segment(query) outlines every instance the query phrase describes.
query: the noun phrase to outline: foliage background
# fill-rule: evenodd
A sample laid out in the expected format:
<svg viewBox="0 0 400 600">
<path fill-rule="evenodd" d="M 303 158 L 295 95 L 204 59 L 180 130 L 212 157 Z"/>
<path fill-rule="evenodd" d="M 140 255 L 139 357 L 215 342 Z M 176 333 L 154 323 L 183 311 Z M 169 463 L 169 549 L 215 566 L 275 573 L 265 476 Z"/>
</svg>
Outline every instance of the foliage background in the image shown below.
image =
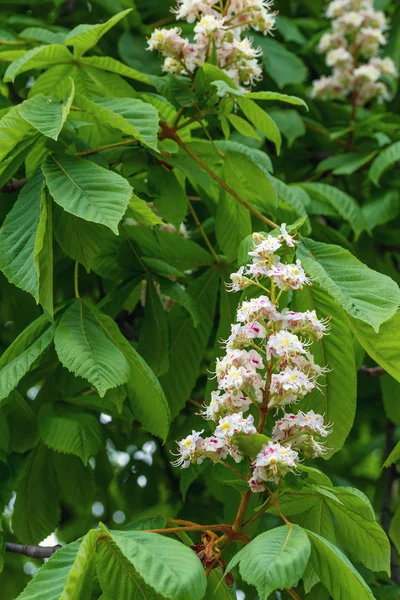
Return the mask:
<svg viewBox="0 0 400 600">
<path fill-rule="evenodd" d="M 323 162 L 341 153 L 342 134 L 333 140 L 328 132 L 346 130 L 349 123 L 349 105 L 309 101 L 310 81 L 324 72 L 323 58 L 314 52 L 320 34 L 328 25 L 322 17 L 324 3 L 319 0 L 280 0 L 276 7 L 280 13 L 275 39 L 254 36 L 264 51 L 265 77 L 257 89 L 274 90 L 306 98 L 310 112 L 276 104 L 268 110 L 284 136 L 282 156 L 276 157 L 271 142 L 255 140 L 233 131 L 231 139 L 251 147 L 266 150 L 273 164 L 275 177 L 287 183 L 318 182 L 330 184 L 357 199 L 371 231 L 355 237 L 345 214 L 338 212 L 332 199 L 315 195 L 306 210 L 311 218 L 313 240 L 341 244 L 372 268 L 388 275 L 399 283 L 398 263 L 400 259 L 398 173 L 393 168 L 383 176 L 381 189 L 374 186 L 368 178 L 369 162 L 352 172 L 352 165 Z M 56 537 L 63 542 L 75 540 L 100 520 L 114 529 L 146 516 L 159 514 L 198 521 L 216 520 L 221 513 L 226 520 L 233 519 L 237 490 L 219 484 L 219 471 L 198 479 L 189 487 L 194 469 L 189 473 L 177 473 L 169 464 L 173 441 L 198 424 L 197 405 L 203 401 L 207 384 L 207 368 L 213 359 L 219 319 L 230 317 L 217 309 L 201 369 L 192 397 L 172 426 L 167 443 L 164 447 L 137 424 L 117 418 L 103 426 L 108 446 L 97 454 L 94 472 L 81 474 L 85 485 L 62 498 L 60 523 Z M 49 2 L 20 0 L 10 3 L 0 1 L 0 76 L 10 62 L 1 53 L 31 46 L 21 32 L 35 26 L 56 33 L 83 23 L 98 23 L 126 8 L 136 8 L 101 40 L 94 53 L 99 56 L 111 56 L 140 71 L 160 75 L 160 62 L 156 55 L 145 51 L 146 37 L 154 27 L 172 21 L 167 1 L 98 0 L 87 3 L 73 0 Z M 400 501 L 396 466 L 384 471 L 380 466 L 400 435 L 400 385 L 388 375 L 373 377 L 361 373 L 358 377 L 357 411 L 352 430 L 343 448 L 322 466 L 336 485 L 352 485 L 367 493 L 387 532 Z M 41 311 L 33 299 L 2 277 L 0 281 L 0 344 L 3 351 Z M 373 115 L 360 110 L 357 152 L 367 155 L 386 143 L 400 140 L 399 97 L 397 93 L 388 105 L 374 108 Z M 21 399 L 19 408 L 0 410 L 7 411 L 13 448 L 13 470 L 17 474 L 27 451 L 36 441 L 35 418 L 28 404 Z M 6 553 L 4 570 L 0 576 L 0 587 L 3 600 L 13 600 L 23 588 L 40 562 Z M 377 0 L 376 5 L 390 14 L 392 24 L 387 51 L 400 67 L 400 7 L 395 0 Z M 132 314 L 125 310 L 118 314 L 117 323 L 129 338 L 137 341 L 144 318 L 143 308 L 131 296 Z M 26 97 L 27 87 L 32 83 L 30 71 L 19 77 L 15 83 L 1 83 L 0 110 Z M 62 257 L 57 265 L 56 286 L 59 304 L 72 295 L 73 261 Z M 360 566 L 360 570 L 379 599 L 398 598 L 399 587 Z M 98 301 L 108 284 L 93 272 L 87 275 L 81 267 L 80 292 Z M 4 501 L 3 529 L 7 540 L 22 541 L 9 530 L 13 507 L 6 484 L 1 486 L 0 496 Z M 0 215 L 3 220 L 18 194 L 5 182 L 0 195 Z M 66 371 L 61 368 L 47 393 L 56 394 L 72 385 Z M 35 482 L 35 501 L 40 504 L 43 490 L 49 495 L 54 485 L 53 475 Z M 214 241 L 213 224 L 206 206 L 196 202 L 196 212 Z M 65 476 L 65 488 L 72 486 L 71 469 L 59 454 L 56 467 Z M 294 213 L 288 203 L 280 202 L 279 221 L 291 221 Z M 193 241 L 202 241 L 191 215 L 185 219 Z M 375 365 L 359 348 L 358 365 Z M 32 381 L 27 377 L 20 391 L 33 395 Z M 210 133 L 217 138 L 222 137 L 217 124 L 210 121 Z M 131 84 L 137 89 L 147 89 L 141 83 L 125 80 L 125 94 Z M 255 591 L 240 583 L 248 599 L 255 597 Z M 400 534 L 392 531 L 394 543 L 399 546 Z M 395 567 L 393 579 L 400 583 L 399 574 Z M 73 468 L 83 469 L 77 458 Z M 111 91 L 105 79 L 103 85 Z"/>
</svg>

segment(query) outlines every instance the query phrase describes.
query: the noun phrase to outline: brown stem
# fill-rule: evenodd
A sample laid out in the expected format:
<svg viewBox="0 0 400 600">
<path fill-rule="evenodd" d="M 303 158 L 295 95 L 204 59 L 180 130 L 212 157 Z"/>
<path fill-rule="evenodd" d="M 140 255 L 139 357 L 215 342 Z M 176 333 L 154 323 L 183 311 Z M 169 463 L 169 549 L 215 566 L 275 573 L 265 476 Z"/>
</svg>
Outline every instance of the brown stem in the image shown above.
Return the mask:
<svg viewBox="0 0 400 600">
<path fill-rule="evenodd" d="M 293 599 L 297 600 L 301 600 L 301 599 L 295 591 L 291 588 L 285 588 L 288 593 Z"/>
<path fill-rule="evenodd" d="M 251 497 L 252 492 L 250 490 L 242 494 L 241 500 L 235 520 L 232 526 L 232 530 L 236 533 L 240 533 L 242 529 L 246 511 Z"/>
<path fill-rule="evenodd" d="M 259 511 L 258 511 L 249 519 L 244 523 L 243 528 L 246 528 L 250 526 L 264 514 L 270 507 L 273 502 L 272 494 L 265 504 L 261 507 Z"/>
<path fill-rule="evenodd" d="M 106 150 L 117 147 L 124 146 L 129 146 L 138 143 L 138 140 L 129 140 L 127 141 L 119 142 L 102 146 L 94 148 L 89 149 L 81 152 L 76 153 L 75 156 L 85 156 L 93 154 L 101 151 Z"/>
<path fill-rule="evenodd" d="M 267 372 L 266 383 L 263 396 L 263 402 L 260 411 L 260 418 L 257 430 L 258 433 L 262 433 L 264 429 L 266 418 L 269 411 L 268 405 L 269 401 L 270 393 L 269 394 L 270 383 L 272 371 L 272 360 L 270 360 L 268 364 L 268 368 Z"/>
<path fill-rule="evenodd" d="M 208 530 L 213 531 L 231 531 L 232 527 L 227 524 L 217 524 L 213 525 L 195 525 L 158 529 L 153 529 L 145 530 L 143 531 L 161 534 L 168 534 L 180 532 L 185 531 L 204 531 Z"/>
<path fill-rule="evenodd" d="M 373 367 L 369 367 L 365 365 L 362 365 L 358 370 L 359 373 L 365 375 L 372 377 L 376 377 L 381 376 L 387 374 L 387 373 L 383 368 L 379 366 Z"/>
<path fill-rule="evenodd" d="M 9 552 L 21 554 L 27 556 L 31 558 L 36 558 L 45 559 L 49 558 L 58 550 L 63 546 L 58 545 L 51 547 L 46 547 L 31 545 L 24 545 L 10 542 L 6 542 L 5 546 L 5 550 Z"/>
<path fill-rule="evenodd" d="M 163 131 L 163 136 L 172 139 L 216 181 L 223 188 L 240 203 L 261 220 L 268 224 L 271 228 L 277 228 L 278 225 L 263 215 L 249 204 L 229 186 L 199 157 L 186 145 L 174 129 L 170 128 L 165 122 L 161 121 L 160 125 Z"/>
</svg>

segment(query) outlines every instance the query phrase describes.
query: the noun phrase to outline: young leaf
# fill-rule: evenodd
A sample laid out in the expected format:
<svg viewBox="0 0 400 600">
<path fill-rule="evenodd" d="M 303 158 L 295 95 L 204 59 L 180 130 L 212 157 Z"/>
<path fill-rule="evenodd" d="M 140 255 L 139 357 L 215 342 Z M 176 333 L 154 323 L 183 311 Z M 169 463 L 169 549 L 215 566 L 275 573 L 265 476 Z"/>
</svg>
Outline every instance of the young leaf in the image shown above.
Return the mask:
<svg viewBox="0 0 400 600">
<path fill-rule="evenodd" d="M 400 292 L 396 283 L 388 277 L 369 268 L 344 249 L 337 246 L 313 241 L 303 237 L 303 242 L 298 247 L 298 256 L 302 261 L 304 269 L 312 277 L 316 278 L 318 282 L 345 310 L 350 315 L 367 323 L 377 332 L 381 324 L 395 314 L 400 300 Z"/>
<path fill-rule="evenodd" d="M 146 202 L 134 194 L 133 193 L 128 207 L 128 215 L 135 219 L 139 223 L 141 223 L 148 226 L 152 226 L 162 224 L 162 220 L 155 214 L 152 209 L 148 206 Z"/>
<path fill-rule="evenodd" d="M 245 97 L 237 98 L 238 105 L 247 118 L 254 126 L 260 132 L 268 139 L 274 142 L 277 154 L 280 155 L 281 141 L 281 136 L 278 127 L 270 116 L 253 101 Z"/>
<path fill-rule="evenodd" d="M 163 374 L 169 369 L 169 343 L 167 317 L 151 277 L 147 278 L 145 314 L 140 331 L 138 350 L 157 377 Z"/>
<path fill-rule="evenodd" d="M 58 452 L 66 454 L 72 454 L 80 458 L 85 466 L 88 464 L 88 459 L 98 451 L 103 445 L 104 441 L 102 432 L 99 421 L 92 415 L 68 406 L 55 406 L 51 404 L 44 404 L 39 413 L 39 428 L 42 441 L 49 447 Z"/>
<path fill-rule="evenodd" d="M 388 168 L 399 160 L 400 160 L 400 141 L 398 141 L 389 146 L 382 151 L 377 157 L 372 164 L 369 170 L 368 176 L 376 186 L 379 186 L 379 181 L 381 176 Z"/>
<path fill-rule="evenodd" d="M 303 574 L 310 556 L 311 547 L 306 534 L 298 525 L 284 525 L 260 534 L 234 556 L 228 565 L 226 571 L 228 572 L 239 563 L 240 574 L 246 582 L 256 587 L 261 600 L 267 600 L 272 592 L 279 589 L 296 587 Z"/>
<path fill-rule="evenodd" d="M 128 14 L 130 13 L 132 9 L 128 9 L 114 15 L 114 16 L 104 23 L 95 25 L 80 24 L 70 31 L 66 37 L 64 43 L 69 46 L 73 46 L 74 50 L 74 56 L 79 57 L 91 48 L 96 45 L 103 35 L 106 33 L 115 25 Z"/>
<path fill-rule="evenodd" d="M 19 108 L 19 115 L 44 135 L 53 139 L 57 140 L 60 133 L 64 125 L 69 113 L 75 93 L 72 79 L 71 91 L 64 101 L 60 102 L 51 97 L 40 94 L 36 95 L 22 103 Z"/>
<path fill-rule="evenodd" d="M 118 224 L 125 212 L 131 197 L 132 189 L 128 181 L 116 173 L 105 169 L 87 160 L 77 157 L 65 155 L 59 156 L 52 155 L 43 165 L 43 172 L 45 176 L 47 185 L 54 200 L 68 212 L 88 221 L 103 224 L 111 229 L 118 236 Z"/>
<path fill-rule="evenodd" d="M 23 376 L 27 373 L 34 362 L 44 351 L 49 345 L 54 337 L 55 329 L 55 325 L 48 322 L 48 320 L 43 315 L 34 321 L 23 331 L 19 335 L 7 349 L 0 358 L 0 400 L 6 398 L 11 391 L 16 387 Z"/>
<path fill-rule="evenodd" d="M 183 544 L 169 537 L 147 532 L 137 531 L 109 531 L 111 538 L 125 557 L 144 580 L 149 585 L 159 594 L 177 600 L 201 600 L 204 596 L 206 590 L 207 582 L 202 564 L 194 552 Z"/>
<path fill-rule="evenodd" d="M 296 311 L 315 310 L 320 318 L 331 317 L 329 335 L 325 335 L 319 342 L 314 343 L 311 349 L 317 363 L 330 368 L 319 379 L 320 389 L 314 391 L 306 396 L 299 407 L 303 411 L 313 410 L 319 414 L 323 414 L 327 423 L 333 423 L 332 432 L 328 438 L 327 445 L 328 451 L 324 456 L 329 457 L 341 448 L 352 427 L 355 415 L 357 391 L 356 367 L 352 334 L 347 325 L 343 311 L 324 289 L 316 283 L 296 294 L 291 308 Z"/>
<path fill-rule="evenodd" d="M 308 111 L 308 106 L 304 100 L 298 97 L 290 95 L 283 94 L 275 92 L 265 91 L 259 91 L 257 92 L 250 92 L 246 93 L 246 96 L 255 100 L 278 101 L 295 105 L 299 105 L 304 106 Z"/>
<path fill-rule="evenodd" d="M 373 600 L 374 597 L 369 587 L 347 558 L 338 548 L 322 537 L 315 533 L 310 531 L 306 531 L 311 543 L 311 563 L 321 581 L 328 590 L 334 600 L 343 600 L 343 598 L 357 598 L 357 600 Z"/>
<path fill-rule="evenodd" d="M 232 125 L 241 135 L 245 136 L 259 140 L 261 138 L 257 134 L 254 128 L 246 120 L 239 116 L 231 112 L 227 117 Z"/>
<path fill-rule="evenodd" d="M 78 553 L 82 539 L 80 539 L 72 543 L 64 546 L 60 549 L 40 568 L 35 577 L 30 580 L 27 586 L 16 600 L 36 600 L 44 597 L 48 600 L 59 600 L 62 596 L 68 576 Z"/>
<path fill-rule="evenodd" d="M 112 319 L 102 314 L 93 307 L 78 299 L 65 312 L 57 328 L 55 339 L 55 346 L 58 357 L 64 366 L 75 375 L 87 379 L 97 390 L 102 398 L 108 389 L 116 387 L 126 382 L 130 375 L 130 369 L 127 359 L 115 343 L 110 340 L 110 335 L 114 336 L 119 330 Z"/>
<path fill-rule="evenodd" d="M 55 530 L 60 518 L 60 509 L 56 482 L 51 452 L 40 443 L 30 454 L 23 477 L 19 482 L 13 515 L 13 529 L 18 540 L 24 544 L 35 544 L 41 541 Z"/>
<path fill-rule="evenodd" d="M 169 312 L 168 319 L 170 331 L 170 368 L 167 374 L 163 375 L 160 380 L 162 386 L 165 392 L 170 408 L 172 417 L 176 416 L 185 405 L 196 382 L 204 353 L 213 323 L 218 286 L 218 274 L 216 270 L 211 269 L 202 274 L 195 282 L 189 286 L 188 291 L 198 307 L 200 321 L 195 329 L 190 317 L 182 307 L 176 306 Z"/>
<path fill-rule="evenodd" d="M 69 600 L 73 598 L 79 598 L 90 597 L 95 576 L 96 562 L 97 562 L 96 547 L 100 534 L 98 530 L 91 529 L 84 537 L 81 541 L 77 554 L 66 579 L 63 591 L 60 596 L 60 600 Z"/>
</svg>

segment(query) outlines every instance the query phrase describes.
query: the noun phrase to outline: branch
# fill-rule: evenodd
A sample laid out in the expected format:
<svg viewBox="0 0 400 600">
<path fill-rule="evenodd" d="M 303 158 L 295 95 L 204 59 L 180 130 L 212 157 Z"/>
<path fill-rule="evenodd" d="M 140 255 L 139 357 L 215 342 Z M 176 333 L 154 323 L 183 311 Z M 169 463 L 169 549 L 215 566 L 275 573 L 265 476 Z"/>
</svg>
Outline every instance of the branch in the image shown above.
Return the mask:
<svg viewBox="0 0 400 600">
<path fill-rule="evenodd" d="M 14 179 L 12 178 L 5 184 L 0 188 L 0 192 L 9 193 L 13 193 L 11 192 L 17 191 L 23 187 L 27 182 L 26 178 L 18 179 Z"/>
<path fill-rule="evenodd" d="M 31 545 L 24 545 L 10 542 L 6 542 L 5 546 L 5 550 L 9 552 L 20 554 L 27 556 L 31 558 L 36 558 L 45 559 L 49 558 L 58 550 L 63 547 L 61 545 L 57 545 L 52 547 L 48 547 Z"/>
<path fill-rule="evenodd" d="M 373 367 L 369 367 L 365 365 L 363 365 L 359 368 L 358 372 L 361 374 L 366 375 L 370 377 L 376 377 L 381 376 L 387 374 L 387 373 L 383 368 L 379 366 Z"/>
</svg>

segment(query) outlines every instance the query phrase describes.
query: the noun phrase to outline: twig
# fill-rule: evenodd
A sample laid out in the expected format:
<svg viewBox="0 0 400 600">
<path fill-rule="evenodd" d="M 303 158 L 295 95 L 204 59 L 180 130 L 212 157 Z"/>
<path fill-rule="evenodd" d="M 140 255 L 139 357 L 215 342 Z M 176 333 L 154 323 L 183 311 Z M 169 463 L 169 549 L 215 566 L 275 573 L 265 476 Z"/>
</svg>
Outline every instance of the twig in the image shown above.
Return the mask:
<svg viewBox="0 0 400 600">
<path fill-rule="evenodd" d="M 48 547 L 31 545 L 24 545 L 16 543 L 6 542 L 5 546 L 5 550 L 9 552 L 20 554 L 27 556 L 31 558 L 37 558 L 44 559 L 49 558 L 58 550 L 63 547 L 60 545 L 56 545 L 52 547 Z"/>
<path fill-rule="evenodd" d="M 379 366 L 373 367 L 369 367 L 365 365 L 363 365 L 359 368 L 358 372 L 361 374 L 366 375 L 372 377 L 376 377 L 381 376 L 387 374 L 387 373 L 383 368 Z"/>
<path fill-rule="evenodd" d="M 75 156 L 85 156 L 89 155 L 117 147 L 124 146 L 128 146 L 139 143 L 139 141 L 137 140 L 129 140 L 127 141 L 119 142 L 106 145 L 90 149 L 76 153 Z"/>
<path fill-rule="evenodd" d="M 161 121 L 160 124 L 162 128 L 164 137 L 174 140 L 190 157 L 194 160 L 222 187 L 234 198 L 251 212 L 258 218 L 266 223 L 273 228 L 277 228 L 278 225 L 263 215 L 249 204 L 222 179 L 198 156 L 186 145 L 174 129 L 170 128 L 165 122 Z"/>
<path fill-rule="evenodd" d="M 292 588 L 285 588 L 289 595 L 295 600 L 301 600 L 301 599 L 297 594 Z"/>
<path fill-rule="evenodd" d="M 232 526 L 232 530 L 236 533 L 240 533 L 242 529 L 246 511 L 249 503 L 252 492 L 249 490 L 243 494 L 241 500 L 237 514 L 234 522 Z"/>
<path fill-rule="evenodd" d="M 191 203 L 191 202 L 188 196 L 187 199 L 188 205 L 196 226 L 199 230 L 209 250 L 216 262 L 221 262 L 210 241 Z"/>
</svg>

